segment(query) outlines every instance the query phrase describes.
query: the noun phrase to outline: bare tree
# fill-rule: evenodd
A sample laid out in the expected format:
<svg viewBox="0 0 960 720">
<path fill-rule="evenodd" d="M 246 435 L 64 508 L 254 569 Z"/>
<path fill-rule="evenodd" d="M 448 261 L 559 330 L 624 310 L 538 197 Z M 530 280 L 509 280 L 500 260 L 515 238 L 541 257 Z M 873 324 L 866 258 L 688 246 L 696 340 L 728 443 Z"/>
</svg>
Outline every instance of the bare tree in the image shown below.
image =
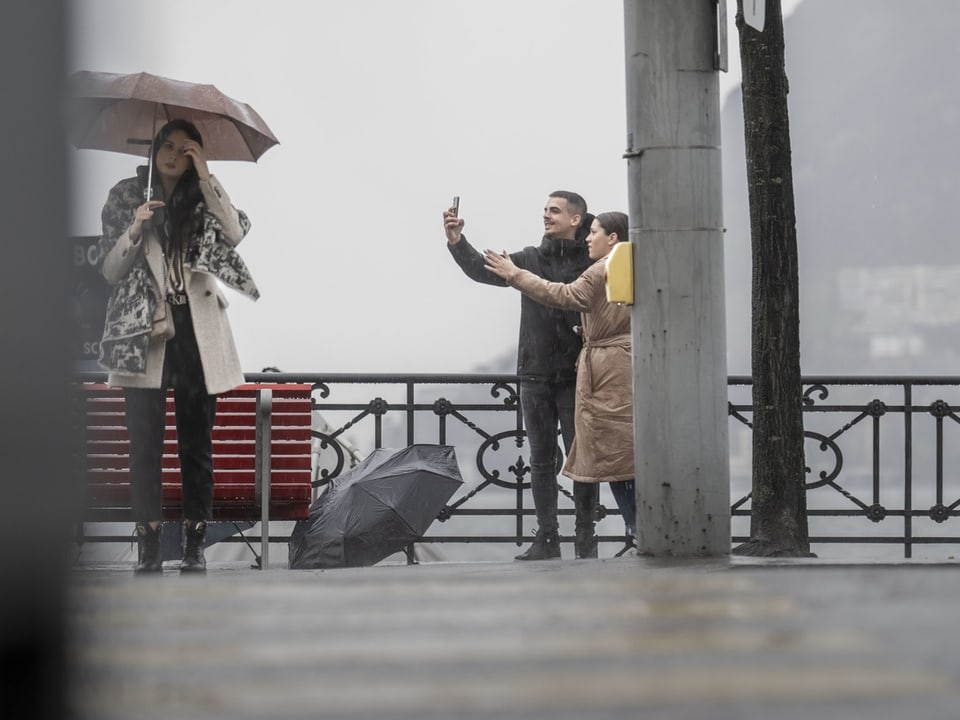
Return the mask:
<svg viewBox="0 0 960 720">
<path fill-rule="evenodd" d="M 762 556 L 810 556 L 805 491 L 805 469 L 800 361 L 798 256 L 785 64 L 781 0 L 738 0 L 737 25 L 739 31 L 753 270 L 752 293 L 753 458 L 752 501 L 750 539 L 733 550 L 734 554 Z M 762 32 L 745 23 L 744 2 L 765 2 L 765 22 Z"/>
</svg>

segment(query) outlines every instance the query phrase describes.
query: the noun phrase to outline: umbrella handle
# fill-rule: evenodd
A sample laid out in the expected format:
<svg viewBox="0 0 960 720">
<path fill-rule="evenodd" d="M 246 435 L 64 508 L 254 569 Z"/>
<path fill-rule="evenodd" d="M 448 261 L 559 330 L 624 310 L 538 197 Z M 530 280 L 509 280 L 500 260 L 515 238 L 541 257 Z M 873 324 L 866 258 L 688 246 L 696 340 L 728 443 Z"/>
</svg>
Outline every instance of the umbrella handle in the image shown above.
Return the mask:
<svg viewBox="0 0 960 720">
<path fill-rule="evenodd" d="M 148 201 L 152 199 L 152 158 L 148 158 L 148 182 L 147 186 L 144 190 L 144 200 Z"/>
</svg>

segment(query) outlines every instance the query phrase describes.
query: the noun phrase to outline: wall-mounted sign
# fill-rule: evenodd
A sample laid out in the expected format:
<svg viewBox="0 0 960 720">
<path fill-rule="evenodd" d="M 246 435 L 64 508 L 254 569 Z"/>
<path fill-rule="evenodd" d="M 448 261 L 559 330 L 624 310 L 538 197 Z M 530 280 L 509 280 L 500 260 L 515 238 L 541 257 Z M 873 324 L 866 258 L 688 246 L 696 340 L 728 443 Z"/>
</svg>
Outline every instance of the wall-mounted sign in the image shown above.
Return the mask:
<svg viewBox="0 0 960 720">
<path fill-rule="evenodd" d="M 93 236 L 70 237 L 69 246 L 72 252 L 72 286 L 70 296 L 71 316 L 74 333 L 73 340 L 75 368 L 80 371 L 94 371 L 101 370 L 97 363 L 99 352 L 99 344 L 103 331 L 106 307 L 110 292 L 110 287 L 97 270 L 98 250 L 98 236 Z"/>
</svg>

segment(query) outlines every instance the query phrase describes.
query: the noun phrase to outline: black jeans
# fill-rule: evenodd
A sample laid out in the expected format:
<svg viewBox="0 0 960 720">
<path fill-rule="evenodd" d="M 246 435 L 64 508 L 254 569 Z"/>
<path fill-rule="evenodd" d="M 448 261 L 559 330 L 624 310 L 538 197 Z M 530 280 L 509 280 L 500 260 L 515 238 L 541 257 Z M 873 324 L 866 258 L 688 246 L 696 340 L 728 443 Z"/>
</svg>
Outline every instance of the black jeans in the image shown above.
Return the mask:
<svg viewBox="0 0 960 720">
<path fill-rule="evenodd" d="M 212 432 L 216 411 L 216 396 L 207 394 L 206 386 L 188 305 L 172 306 L 176 335 L 166 342 L 162 389 L 125 388 L 126 415 L 130 444 L 130 467 L 133 515 L 135 522 L 144 523 L 162 519 L 162 465 L 164 433 L 166 422 L 166 387 L 174 390 L 175 415 L 181 476 L 184 517 L 191 520 L 207 520 L 211 519 L 214 481 L 213 473 Z"/>
<path fill-rule="evenodd" d="M 610 482 L 610 487 L 621 514 L 624 519 L 626 534 L 636 536 L 637 525 L 636 510 L 635 481 L 634 478 L 629 480 L 616 482 Z"/>
<path fill-rule="evenodd" d="M 575 409 L 575 383 L 553 383 L 544 381 L 520 380 L 520 403 L 529 445 L 532 495 L 539 528 L 542 533 L 558 532 L 557 504 L 558 496 L 557 474 L 559 461 L 557 437 L 557 429 L 559 424 L 565 451 L 569 452 L 575 433 L 574 421 Z"/>
</svg>

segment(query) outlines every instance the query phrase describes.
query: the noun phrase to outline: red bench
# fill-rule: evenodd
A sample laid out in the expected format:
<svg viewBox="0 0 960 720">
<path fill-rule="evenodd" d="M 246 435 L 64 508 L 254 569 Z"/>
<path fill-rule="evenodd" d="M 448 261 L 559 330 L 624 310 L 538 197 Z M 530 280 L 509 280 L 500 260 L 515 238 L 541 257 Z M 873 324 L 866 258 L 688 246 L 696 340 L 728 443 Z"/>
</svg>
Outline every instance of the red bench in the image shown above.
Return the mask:
<svg viewBox="0 0 960 720">
<path fill-rule="evenodd" d="M 311 386 L 307 384 L 255 384 L 245 384 L 219 397 L 213 434 L 214 478 L 213 520 L 261 522 L 262 568 L 268 565 L 269 520 L 306 520 L 313 495 L 311 481 Z M 89 522 L 132 521 L 128 467 L 129 447 L 122 390 L 97 383 L 77 384 L 81 421 L 85 428 L 86 494 L 83 518 Z M 164 440 L 163 475 L 163 519 L 178 520 L 182 517 L 182 499 L 172 391 L 167 398 L 167 424 Z"/>
</svg>

